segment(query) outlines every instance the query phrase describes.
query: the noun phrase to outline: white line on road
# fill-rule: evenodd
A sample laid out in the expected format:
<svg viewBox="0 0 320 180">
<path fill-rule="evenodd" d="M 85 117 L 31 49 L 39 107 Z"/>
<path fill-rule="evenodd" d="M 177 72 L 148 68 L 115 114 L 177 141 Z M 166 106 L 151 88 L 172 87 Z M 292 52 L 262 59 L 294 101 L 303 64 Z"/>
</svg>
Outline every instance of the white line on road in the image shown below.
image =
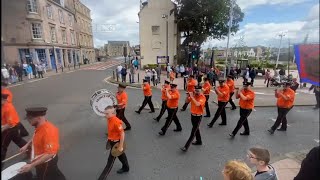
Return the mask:
<svg viewBox="0 0 320 180">
<path fill-rule="evenodd" d="M 71 73 L 76 71 L 73 71 L 75 70 L 71 71 L 65 72 L 67 73 Z"/>
<path fill-rule="evenodd" d="M 320 141 L 319 139 L 314 139 L 315 142 L 319 143 Z"/>
<path fill-rule="evenodd" d="M 277 120 L 274 118 L 269 119 L 275 122 Z M 287 127 L 288 125 L 290 128 L 291 125 L 287 123 Z"/>
<path fill-rule="evenodd" d="M 44 78 L 33 80 L 26 83 L 30 83 L 40 81 L 48 78 L 49 77 L 44 77 Z"/>
</svg>

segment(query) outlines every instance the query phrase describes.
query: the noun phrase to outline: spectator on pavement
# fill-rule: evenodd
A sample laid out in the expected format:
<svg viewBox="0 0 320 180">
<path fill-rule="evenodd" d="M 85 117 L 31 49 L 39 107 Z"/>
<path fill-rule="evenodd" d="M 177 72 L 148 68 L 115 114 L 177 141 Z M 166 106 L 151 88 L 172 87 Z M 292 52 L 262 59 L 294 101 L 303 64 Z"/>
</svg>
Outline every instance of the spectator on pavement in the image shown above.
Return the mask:
<svg viewBox="0 0 320 180">
<path fill-rule="evenodd" d="M 248 66 L 245 71 L 243 73 L 243 78 L 245 84 L 248 80 L 250 76 L 249 75 L 250 72 Z"/>
<path fill-rule="evenodd" d="M 27 67 L 26 72 L 27 70 L 28 79 L 32 79 L 32 72 L 33 74 L 32 67 L 31 68 L 30 63 Z"/>
<path fill-rule="evenodd" d="M 255 165 L 257 170 L 257 171 L 254 178 L 256 180 L 278 180 L 275 170 L 269 163 L 270 159 L 270 154 L 268 150 L 266 149 L 255 147 L 251 148 L 250 148 L 248 153 L 247 156 L 251 164 Z"/>
<path fill-rule="evenodd" d="M 138 69 L 139 61 L 137 56 L 133 63 L 134 67 L 137 69 Z"/>
<path fill-rule="evenodd" d="M 178 74 L 180 73 L 180 66 L 178 65 L 176 65 L 175 70 L 175 78 L 178 78 Z"/>
<path fill-rule="evenodd" d="M 8 82 L 10 75 L 9 77 L 9 73 L 6 67 L 5 66 L 4 64 L 1 69 L 2 78 L 4 78 L 4 80 Z"/>
<path fill-rule="evenodd" d="M 40 77 L 40 75 L 42 79 L 43 77 L 43 67 L 39 62 L 36 66 L 38 74 L 39 79 Z"/>
<path fill-rule="evenodd" d="M 267 84 L 267 88 L 269 85 L 269 84 L 271 77 L 271 73 L 269 69 L 267 69 L 265 73 L 265 79 L 264 84 L 268 83 Z"/>
<path fill-rule="evenodd" d="M 294 180 L 319 180 L 320 178 L 320 146 L 317 146 L 310 150 L 310 151 L 306 156 L 304 160 L 302 161 L 300 170 L 296 177 L 295 176 Z"/>
<path fill-rule="evenodd" d="M 46 73 L 46 64 L 44 58 L 42 61 L 42 65 L 41 63 L 43 69 L 43 73 Z"/>
<path fill-rule="evenodd" d="M 249 73 L 249 74 L 251 81 L 251 86 L 254 87 L 254 80 L 256 76 L 257 73 L 256 72 L 255 68 L 252 68 Z"/>
<path fill-rule="evenodd" d="M 133 64 L 130 66 L 131 83 L 135 83 L 134 80 L 135 68 Z"/>
<path fill-rule="evenodd" d="M 152 69 L 152 78 L 153 86 L 157 86 L 158 82 L 158 77 L 157 73 L 155 69 Z"/>
<path fill-rule="evenodd" d="M 253 177 L 251 173 L 251 169 L 243 162 L 234 160 L 226 163 L 222 172 L 224 179 L 225 180 L 253 180 Z"/>
<path fill-rule="evenodd" d="M 313 88 L 315 94 L 316 100 L 316 107 L 315 105 L 314 109 L 319 109 L 320 107 L 320 86 L 318 86 L 312 85 L 309 89 L 310 92 Z"/>
<path fill-rule="evenodd" d="M 121 77 L 121 72 L 122 68 L 123 68 L 121 64 L 120 63 L 118 67 L 117 65 L 117 74 L 118 78 Z"/>
<path fill-rule="evenodd" d="M 180 65 L 180 70 L 181 76 L 182 78 L 185 74 L 185 68 L 183 64 Z"/>
<path fill-rule="evenodd" d="M 241 74 L 241 70 L 237 65 L 236 68 L 236 79 L 238 79 L 240 74 Z"/>
<path fill-rule="evenodd" d="M 8 68 L 11 83 L 16 83 L 17 74 L 14 68 L 12 67 L 14 66 L 9 65 L 9 70 Z"/>
<path fill-rule="evenodd" d="M 17 74 L 18 80 L 20 83 L 23 79 L 22 80 L 23 73 L 23 68 L 21 64 L 17 62 L 15 62 L 15 64 L 14 68 Z"/>
<path fill-rule="evenodd" d="M 30 62 L 30 65 L 32 69 L 32 73 L 35 79 L 37 76 L 37 74 L 35 64 L 34 66 L 33 62 Z"/>
<path fill-rule="evenodd" d="M 27 70 L 28 64 L 25 62 L 23 62 L 23 69 L 26 77 L 28 73 L 27 74 Z"/>
<path fill-rule="evenodd" d="M 157 78 L 158 76 L 158 81 L 156 82 L 160 83 L 161 81 L 160 76 L 161 78 L 161 67 L 159 64 L 156 69 L 157 75 L 158 75 Z"/>
<path fill-rule="evenodd" d="M 122 82 L 126 82 L 126 80 L 127 70 L 125 66 L 123 68 L 122 66 L 121 72 Z"/>
<path fill-rule="evenodd" d="M 144 72 L 146 72 L 145 77 L 145 78 L 150 85 L 152 83 L 150 83 L 152 75 L 152 74 L 150 70 L 151 69 L 148 69 Z"/>
<path fill-rule="evenodd" d="M 196 78 L 198 76 L 198 72 L 199 70 L 197 66 L 197 64 L 195 64 L 193 68 L 193 74 Z"/>
</svg>

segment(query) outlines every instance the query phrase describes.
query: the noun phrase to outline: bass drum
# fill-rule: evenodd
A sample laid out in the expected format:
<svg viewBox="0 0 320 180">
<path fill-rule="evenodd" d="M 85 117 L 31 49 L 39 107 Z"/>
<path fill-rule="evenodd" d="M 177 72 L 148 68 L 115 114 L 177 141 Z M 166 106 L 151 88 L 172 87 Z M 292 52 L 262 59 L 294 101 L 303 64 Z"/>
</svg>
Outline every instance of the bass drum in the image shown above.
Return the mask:
<svg viewBox="0 0 320 180">
<path fill-rule="evenodd" d="M 91 98 L 90 103 L 93 110 L 97 115 L 103 117 L 105 116 L 104 112 L 106 107 L 109 106 L 113 106 L 117 105 L 117 101 L 115 95 L 113 94 L 109 91 L 105 89 L 101 89 L 103 90 L 99 90 L 94 93 Z"/>
</svg>

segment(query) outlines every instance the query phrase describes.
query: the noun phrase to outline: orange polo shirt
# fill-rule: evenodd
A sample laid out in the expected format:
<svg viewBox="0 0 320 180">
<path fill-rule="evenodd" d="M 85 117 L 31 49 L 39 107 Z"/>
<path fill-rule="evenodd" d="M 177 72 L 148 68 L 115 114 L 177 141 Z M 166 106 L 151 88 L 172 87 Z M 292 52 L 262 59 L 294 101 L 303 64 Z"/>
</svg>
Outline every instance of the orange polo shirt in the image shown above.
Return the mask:
<svg viewBox="0 0 320 180">
<path fill-rule="evenodd" d="M 13 98 L 13 94 L 12 93 L 9 89 L 5 88 L 2 88 L 1 91 L 2 94 L 8 94 L 9 95 L 7 99 L 8 102 L 12 103 Z"/>
<path fill-rule="evenodd" d="M 127 106 L 128 98 L 127 94 L 124 90 L 123 92 L 119 93 L 121 92 L 117 92 L 116 97 L 118 104 L 124 104 L 118 107 L 120 108 L 125 108 Z"/>
<path fill-rule="evenodd" d="M 224 95 L 220 96 L 217 94 L 218 98 L 218 101 L 224 102 L 228 102 L 229 100 L 230 95 L 229 93 L 229 89 L 228 85 L 225 84 L 224 86 L 220 86 L 219 85 L 218 90 Z"/>
<path fill-rule="evenodd" d="M 34 134 L 32 142 L 33 144 L 33 149 L 35 157 L 36 159 L 37 157 L 38 156 L 44 154 L 57 154 L 60 147 L 59 142 L 59 132 L 58 128 L 48 121 L 47 121 L 39 127 L 36 128 Z"/>
<path fill-rule="evenodd" d="M 295 92 L 290 88 L 287 89 L 282 92 L 282 93 L 289 98 L 289 100 L 285 100 L 281 95 L 280 97 L 277 93 L 276 95 L 277 99 L 277 106 L 281 108 L 290 108 L 294 105 L 293 104 L 295 97 Z"/>
<path fill-rule="evenodd" d="M 249 90 L 242 90 L 241 93 L 248 98 L 246 99 L 248 100 L 243 100 L 240 96 L 239 94 L 237 97 L 238 98 L 240 98 L 239 103 L 239 104 L 242 109 L 252 109 L 254 108 L 254 104 L 255 94 L 253 91 L 248 89 Z"/>
<path fill-rule="evenodd" d="M 187 83 L 187 92 L 194 92 L 195 90 L 195 86 L 197 85 L 197 81 L 194 79 L 190 79 L 192 80 L 188 80 Z"/>
<path fill-rule="evenodd" d="M 170 108 L 177 108 L 178 106 L 180 95 L 179 91 L 177 89 L 175 92 L 171 91 L 168 93 L 171 95 L 171 99 L 168 98 L 167 103 L 167 107 Z"/>
<path fill-rule="evenodd" d="M 166 90 L 164 90 L 170 88 L 170 86 L 166 84 L 165 83 L 164 87 L 163 87 L 161 92 L 162 92 L 161 100 L 162 99 L 164 101 L 166 101 L 168 99 L 166 94 Z"/>
<path fill-rule="evenodd" d="M 143 85 L 143 90 L 144 96 L 152 96 L 152 93 L 151 88 L 149 83 L 145 84 L 147 85 Z"/>
<path fill-rule="evenodd" d="M 1 125 L 10 125 L 8 126 L 13 127 L 15 126 L 20 122 L 18 114 L 15 108 L 12 103 L 8 102 L 6 102 L 3 106 L 2 104 L 1 113 Z"/>
<path fill-rule="evenodd" d="M 230 80 L 227 80 L 226 83 L 228 85 L 230 93 L 234 92 L 235 87 L 234 82 L 231 78 Z"/>
<path fill-rule="evenodd" d="M 175 77 L 175 73 L 173 72 L 174 71 L 170 72 L 170 80 L 173 81 Z"/>
<path fill-rule="evenodd" d="M 200 115 L 204 114 L 203 113 L 203 112 L 205 105 L 206 99 L 204 95 L 202 94 L 198 95 L 198 96 L 196 95 L 194 96 L 195 100 L 200 103 L 200 106 L 196 106 L 194 102 L 192 101 L 190 97 L 188 98 L 191 102 L 191 114 Z"/>
<path fill-rule="evenodd" d="M 210 94 L 211 86 L 209 82 L 205 82 L 202 88 L 204 89 L 203 95 L 204 94 L 205 95 L 209 95 Z"/>
<path fill-rule="evenodd" d="M 108 140 L 120 140 L 121 136 L 121 133 L 124 132 L 122 125 L 122 121 L 118 118 L 115 116 L 112 117 L 107 120 L 108 126 Z"/>
</svg>

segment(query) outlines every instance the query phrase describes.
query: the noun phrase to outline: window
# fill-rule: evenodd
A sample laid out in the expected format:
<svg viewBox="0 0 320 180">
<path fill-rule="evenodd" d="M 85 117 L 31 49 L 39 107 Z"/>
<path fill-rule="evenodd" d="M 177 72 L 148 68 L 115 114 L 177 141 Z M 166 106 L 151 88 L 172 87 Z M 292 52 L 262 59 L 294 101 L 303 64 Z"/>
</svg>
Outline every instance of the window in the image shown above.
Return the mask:
<svg viewBox="0 0 320 180">
<path fill-rule="evenodd" d="M 57 42 L 56 37 L 56 32 L 55 27 L 50 27 L 50 31 L 51 39 L 52 42 Z"/>
<path fill-rule="evenodd" d="M 69 25 L 72 26 L 73 26 L 73 19 L 72 15 L 69 14 L 68 19 L 69 17 Z"/>
<path fill-rule="evenodd" d="M 63 29 L 61 31 L 63 43 L 67 43 L 67 38 L 66 31 L 67 30 Z"/>
<path fill-rule="evenodd" d="M 34 39 L 41 39 L 42 37 L 42 31 L 41 24 L 39 23 L 32 23 L 32 34 Z"/>
<path fill-rule="evenodd" d="M 160 26 L 152 26 L 152 35 L 159 35 L 160 33 Z"/>
<path fill-rule="evenodd" d="M 59 15 L 60 23 L 64 24 L 64 19 L 62 10 L 59 9 L 58 13 Z"/>
<path fill-rule="evenodd" d="M 35 49 L 36 53 L 38 57 L 39 63 L 45 63 L 47 66 L 46 55 L 45 49 Z"/>
<path fill-rule="evenodd" d="M 84 46 L 88 45 L 87 44 L 87 37 L 88 36 L 84 35 Z"/>
<path fill-rule="evenodd" d="M 71 42 L 74 46 L 75 43 L 75 40 L 74 31 L 72 31 L 70 32 L 71 36 Z"/>
<path fill-rule="evenodd" d="M 27 0 L 27 7 L 29 12 L 33 13 L 37 13 L 37 0 Z"/>
<path fill-rule="evenodd" d="M 48 5 L 47 8 L 47 14 L 49 19 L 53 19 L 53 10 L 51 5 Z"/>
</svg>

